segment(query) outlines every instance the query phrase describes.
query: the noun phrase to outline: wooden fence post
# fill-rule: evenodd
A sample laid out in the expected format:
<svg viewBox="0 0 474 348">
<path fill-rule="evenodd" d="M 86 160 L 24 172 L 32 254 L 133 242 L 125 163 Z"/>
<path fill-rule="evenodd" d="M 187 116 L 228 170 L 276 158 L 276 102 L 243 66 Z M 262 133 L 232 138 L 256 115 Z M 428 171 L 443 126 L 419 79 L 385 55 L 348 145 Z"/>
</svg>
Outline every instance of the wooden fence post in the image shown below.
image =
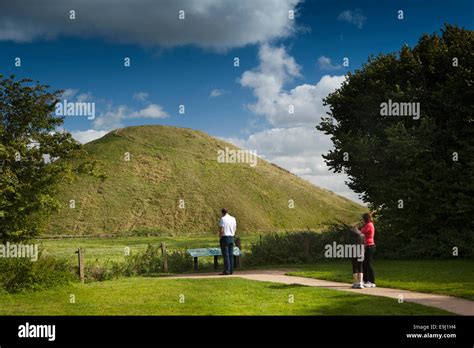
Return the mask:
<svg viewBox="0 0 474 348">
<path fill-rule="evenodd" d="M 168 273 L 168 263 L 166 247 L 165 243 L 162 242 L 161 245 L 161 249 L 163 260 L 163 271 L 164 273 Z"/>
<path fill-rule="evenodd" d="M 235 261 L 235 266 L 236 268 L 240 268 L 241 266 L 241 257 L 240 255 L 236 257 Z M 237 237 L 235 240 L 235 244 L 239 249 L 241 252 L 241 239 Z"/>
<path fill-rule="evenodd" d="M 85 279 L 84 272 L 84 250 L 81 246 L 76 252 L 78 255 L 78 268 L 80 280 L 83 285 L 84 282 L 84 277 Z"/>
</svg>

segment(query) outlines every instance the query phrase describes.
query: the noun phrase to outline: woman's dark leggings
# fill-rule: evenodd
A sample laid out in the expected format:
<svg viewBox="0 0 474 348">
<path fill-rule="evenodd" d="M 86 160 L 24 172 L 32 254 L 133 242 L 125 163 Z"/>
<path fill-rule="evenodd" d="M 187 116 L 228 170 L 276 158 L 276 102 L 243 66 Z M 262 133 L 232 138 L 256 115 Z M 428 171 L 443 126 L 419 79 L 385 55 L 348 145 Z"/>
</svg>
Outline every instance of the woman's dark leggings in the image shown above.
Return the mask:
<svg viewBox="0 0 474 348">
<path fill-rule="evenodd" d="M 375 283 L 375 274 L 372 265 L 373 254 L 374 254 L 376 248 L 375 245 L 371 245 L 373 246 L 367 246 L 365 247 L 365 251 L 363 265 L 363 278 L 364 282 L 368 282 Z"/>
<path fill-rule="evenodd" d="M 353 258 L 351 259 L 352 263 L 352 273 L 363 273 L 363 262 L 358 261 L 358 259 L 357 258 Z"/>
</svg>

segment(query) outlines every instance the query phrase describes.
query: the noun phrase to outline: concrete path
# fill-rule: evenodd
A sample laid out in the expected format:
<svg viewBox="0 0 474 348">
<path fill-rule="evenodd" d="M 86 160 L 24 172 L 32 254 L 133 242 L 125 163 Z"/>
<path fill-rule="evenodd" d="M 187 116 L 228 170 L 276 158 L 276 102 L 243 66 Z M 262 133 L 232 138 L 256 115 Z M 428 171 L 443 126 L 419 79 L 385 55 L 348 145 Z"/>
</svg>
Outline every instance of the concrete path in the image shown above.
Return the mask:
<svg viewBox="0 0 474 348">
<path fill-rule="evenodd" d="M 237 277 L 257 281 L 262 281 L 286 284 L 293 284 L 338 290 L 343 291 L 362 294 L 387 297 L 398 300 L 400 295 L 404 296 L 402 301 L 418 303 L 427 306 L 442 309 L 460 315 L 474 315 L 474 302 L 464 299 L 443 295 L 416 292 L 407 290 L 376 287 L 377 288 L 355 289 L 350 289 L 351 284 L 324 280 L 286 275 L 289 270 L 256 270 L 254 271 L 240 271 L 230 276 L 221 276 L 216 273 L 203 273 L 189 274 L 167 277 L 167 279 L 171 278 L 176 279 L 200 279 Z"/>
</svg>

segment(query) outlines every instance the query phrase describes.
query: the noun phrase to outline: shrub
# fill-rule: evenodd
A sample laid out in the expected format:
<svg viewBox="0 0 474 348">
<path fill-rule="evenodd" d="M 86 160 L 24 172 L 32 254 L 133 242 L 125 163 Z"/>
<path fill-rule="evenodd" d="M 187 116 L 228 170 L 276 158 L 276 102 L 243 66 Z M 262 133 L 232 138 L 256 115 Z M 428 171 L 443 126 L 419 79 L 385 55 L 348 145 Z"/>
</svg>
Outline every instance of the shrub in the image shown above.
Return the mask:
<svg viewBox="0 0 474 348">
<path fill-rule="evenodd" d="M 110 261 L 103 263 L 98 262 L 100 261 L 95 261 L 94 263 L 85 267 L 85 281 L 103 281 L 112 279 L 116 277 L 121 274 L 120 271 L 120 264 Z"/>
<path fill-rule="evenodd" d="M 124 265 L 120 266 L 116 266 L 116 270 L 122 274 L 127 276 L 138 275 L 149 275 L 158 273 L 162 272 L 163 261 L 162 261 L 161 250 L 159 246 L 154 246 L 149 243 L 147 249 L 142 253 L 133 254 L 127 257 Z"/>
<path fill-rule="evenodd" d="M 244 256 L 244 261 L 246 265 L 282 264 L 291 263 L 301 264 L 302 263 L 311 263 L 324 258 L 325 244 L 340 243 L 345 243 L 348 232 L 348 226 L 342 225 L 333 225 L 326 232 L 318 233 L 305 231 L 299 232 L 291 232 L 283 234 L 274 234 L 266 235 L 258 242 L 251 245 L 251 253 Z"/>
<path fill-rule="evenodd" d="M 176 272 L 176 273 L 188 271 L 192 269 L 193 259 L 186 251 L 180 250 L 175 250 L 168 254 L 168 267 L 170 272 Z"/>
<path fill-rule="evenodd" d="M 324 259 L 325 245 L 334 243 L 341 244 L 346 243 L 350 226 L 342 225 L 333 225 L 326 231 L 318 233 L 304 231 L 281 234 L 272 234 L 264 236 L 259 242 L 252 244 L 250 254 L 244 255 L 244 265 L 289 264 L 311 263 Z M 457 247 L 460 258 L 464 257 L 468 258 L 474 256 L 474 249 L 468 245 L 474 245 L 474 234 L 465 235 L 462 239 L 448 233 L 441 236 L 433 235 L 427 236 L 423 239 L 411 238 L 402 239 L 396 234 L 385 234 L 383 225 L 376 225 L 376 234 L 375 238 L 377 247 L 375 257 L 381 259 L 439 258 L 452 258 L 453 247 Z M 447 245 L 452 246 L 447 249 Z"/>
<path fill-rule="evenodd" d="M 68 261 L 64 259 L 60 259 L 50 256 L 43 256 L 40 254 L 38 260 L 34 262 L 29 259 L 21 258 L 16 258 L 0 259 L 0 287 L 6 291 L 12 293 L 30 290 L 39 290 L 68 283 L 74 279 L 74 275 L 71 271 L 71 267 Z"/>
<path fill-rule="evenodd" d="M 434 233 L 425 235 L 421 238 L 418 236 L 407 236 L 403 238 L 398 234 L 383 233 L 386 229 L 382 229 L 382 234 L 378 230 L 376 235 L 377 253 L 376 255 L 381 258 L 392 259 L 418 259 L 435 258 L 439 259 L 446 258 L 453 258 L 453 248 L 456 247 L 460 258 L 469 258 L 474 256 L 474 233 L 468 233 L 461 236 L 448 233 L 439 235 Z"/>
<path fill-rule="evenodd" d="M 163 259 L 160 246 L 154 246 L 149 244 L 145 252 L 127 256 L 125 263 L 121 265 L 115 264 L 113 273 L 127 276 L 136 275 L 151 275 L 163 272 Z M 192 266 L 192 257 L 183 250 L 173 250 L 172 252 L 168 251 L 168 270 L 171 272 L 178 272 L 189 271 Z"/>
<path fill-rule="evenodd" d="M 97 261 L 85 267 L 85 275 L 86 281 L 102 281 L 123 276 L 150 275 L 156 274 L 162 272 L 162 260 L 160 248 L 149 244 L 145 251 L 127 256 L 126 257 L 124 262 L 111 261 L 101 262 Z"/>
<path fill-rule="evenodd" d="M 140 275 L 145 276 L 156 275 L 163 272 L 163 260 L 160 246 L 153 246 L 150 243 L 145 251 L 130 255 L 126 257 L 124 262 L 108 261 L 104 263 L 96 262 L 86 267 L 85 274 L 87 280 L 103 281 L 122 276 L 135 276 Z M 168 268 L 169 272 L 184 272 L 192 269 L 192 257 L 183 250 L 175 250 L 168 253 Z"/>
</svg>

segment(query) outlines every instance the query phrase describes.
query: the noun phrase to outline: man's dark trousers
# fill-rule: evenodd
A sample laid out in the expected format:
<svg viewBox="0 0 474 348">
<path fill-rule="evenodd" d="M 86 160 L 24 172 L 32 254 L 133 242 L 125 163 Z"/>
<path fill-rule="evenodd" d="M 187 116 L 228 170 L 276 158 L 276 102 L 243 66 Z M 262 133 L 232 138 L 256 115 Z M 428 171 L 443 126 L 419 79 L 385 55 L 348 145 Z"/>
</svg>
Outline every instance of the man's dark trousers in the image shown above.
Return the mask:
<svg viewBox="0 0 474 348">
<path fill-rule="evenodd" d="M 234 237 L 232 236 L 222 236 L 220 239 L 220 244 L 222 255 L 224 262 L 224 273 L 228 274 L 232 274 L 233 272 L 233 257 L 234 241 Z"/>
</svg>

